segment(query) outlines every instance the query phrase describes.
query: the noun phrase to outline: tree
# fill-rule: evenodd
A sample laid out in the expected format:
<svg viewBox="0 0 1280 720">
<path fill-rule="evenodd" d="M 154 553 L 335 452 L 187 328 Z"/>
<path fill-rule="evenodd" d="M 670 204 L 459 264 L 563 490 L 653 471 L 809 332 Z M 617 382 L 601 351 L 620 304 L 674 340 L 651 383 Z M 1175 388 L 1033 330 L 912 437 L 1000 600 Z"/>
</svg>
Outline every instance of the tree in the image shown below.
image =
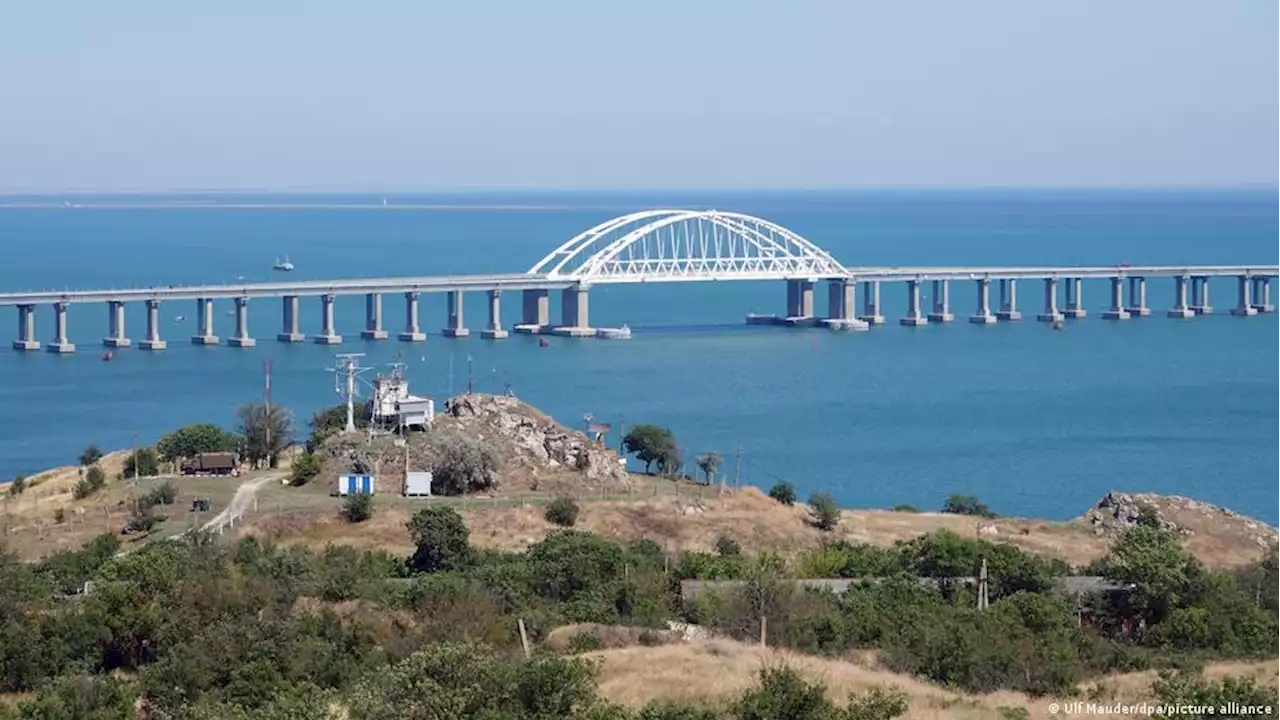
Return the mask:
<svg viewBox="0 0 1280 720">
<path fill-rule="evenodd" d="M 122 478 L 127 478 L 155 476 L 159 474 L 159 465 L 157 455 L 154 449 L 147 447 L 140 448 L 125 458 L 122 469 Z"/>
<path fill-rule="evenodd" d="M 332 435 L 344 431 L 346 424 L 346 404 L 340 404 L 326 408 L 315 413 L 308 422 L 311 432 L 310 436 L 306 442 L 307 450 L 313 452 L 326 439 Z M 371 407 L 367 405 L 362 405 L 353 408 L 353 419 L 357 429 L 367 428 L 371 421 Z"/>
<path fill-rule="evenodd" d="M 989 507 L 973 496 L 958 494 L 952 494 L 947 499 L 941 510 L 944 513 L 958 514 L 988 518 L 994 518 L 998 516 Z"/>
<path fill-rule="evenodd" d="M 166 462 L 174 462 L 203 453 L 236 451 L 239 441 L 236 436 L 215 425 L 208 423 L 195 423 L 180 428 L 162 436 L 156 446 L 160 459 Z"/>
<path fill-rule="evenodd" d="M 20 474 L 14 476 L 7 491 L 10 496 L 16 496 L 21 494 L 26 488 L 26 477 Z"/>
<path fill-rule="evenodd" d="M 432 478 L 433 492 L 442 495 L 457 495 L 488 490 L 498 484 L 496 475 L 499 464 L 499 457 L 492 447 L 477 438 L 458 435 L 447 435 L 433 439 L 432 443 L 435 451 L 435 459 L 432 466 Z"/>
<path fill-rule="evenodd" d="M 268 406 L 262 403 L 251 403 L 242 406 L 237 410 L 238 425 L 243 441 L 243 457 L 256 468 L 265 462 L 268 467 L 276 467 L 280 452 L 291 444 L 293 436 L 292 420 L 287 409 L 279 406 Z"/>
<path fill-rule="evenodd" d="M 363 522 L 367 520 L 372 516 L 373 510 L 373 498 L 371 494 L 363 493 L 351 493 L 345 498 L 343 511 L 348 522 L 355 523 Z"/>
<path fill-rule="evenodd" d="M 545 515 L 547 521 L 563 527 L 572 527 L 576 522 L 579 512 L 579 506 L 569 497 L 560 497 L 553 500 L 548 506 Z"/>
<path fill-rule="evenodd" d="M 841 512 L 830 494 L 822 492 L 816 492 L 811 495 L 809 501 L 811 522 L 820 529 L 826 531 L 834 531 L 838 526 Z"/>
<path fill-rule="evenodd" d="M 673 453 L 677 452 L 674 435 L 667 428 L 648 424 L 641 424 L 633 427 L 623 438 L 622 445 L 624 452 L 636 455 L 637 459 L 645 463 L 645 472 L 649 473 L 654 462 L 663 463 L 670 460 Z"/>
<path fill-rule="evenodd" d="M 790 483 L 783 481 L 778 481 L 768 491 L 769 497 L 784 505 L 790 506 L 794 505 L 796 498 L 795 488 Z"/>
<path fill-rule="evenodd" d="M 73 497 L 76 499 L 82 499 L 91 495 L 103 487 L 106 481 L 106 475 L 102 468 L 97 465 L 93 465 L 85 472 L 85 477 L 78 481 L 73 488 Z"/>
<path fill-rule="evenodd" d="M 95 444 L 91 444 L 83 450 L 79 456 L 79 462 L 81 466 L 87 467 L 96 463 L 104 456 L 104 452 Z"/>
<path fill-rule="evenodd" d="M 1110 554 L 1104 563 L 1104 575 L 1117 582 L 1135 584 L 1136 588 L 1130 599 L 1134 609 L 1143 615 L 1149 625 L 1159 623 L 1178 605 L 1189 590 L 1191 580 L 1202 572 L 1200 565 L 1179 543 L 1171 532 L 1146 526 L 1136 526 L 1123 532 L 1113 543 Z"/>
<path fill-rule="evenodd" d="M 452 508 L 444 506 L 432 506 L 419 511 L 405 524 L 417 548 L 409 561 L 410 569 L 422 572 L 433 572 L 459 569 L 466 566 L 470 558 L 469 532 L 461 516 Z"/>
<path fill-rule="evenodd" d="M 296 486 L 304 485 L 317 477 L 322 470 L 322 463 L 319 457 L 313 453 L 307 452 L 296 457 L 292 464 L 290 479 L 290 484 Z"/>
<path fill-rule="evenodd" d="M 713 452 L 697 456 L 696 461 L 699 468 L 703 473 L 707 483 L 710 484 L 721 466 L 722 462 L 722 458 L 718 453 Z"/>
</svg>

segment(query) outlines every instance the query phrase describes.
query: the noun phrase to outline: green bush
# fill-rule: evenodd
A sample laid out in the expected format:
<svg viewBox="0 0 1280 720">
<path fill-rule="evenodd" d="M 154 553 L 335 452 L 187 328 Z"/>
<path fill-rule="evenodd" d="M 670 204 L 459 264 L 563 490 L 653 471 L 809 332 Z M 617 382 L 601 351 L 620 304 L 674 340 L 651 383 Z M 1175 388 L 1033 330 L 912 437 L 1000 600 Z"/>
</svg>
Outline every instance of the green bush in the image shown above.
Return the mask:
<svg viewBox="0 0 1280 720">
<path fill-rule="evenodd" d="M 290 484 L 296 486 L 304 485 L 316 478 L 322 471 L 322 462 L 318 456 L 310 452 L 305 452 L 294 459 L 291 467 Z"/>
<path fill-rule="evenodd" d="M 809 501 L 810 511 L 810 520 L 814 526 L 824 531 L 833 531 L 838 527 L 841 513 L 832 496 L 822 492 L 816 492 L 811 495 Z"/>
<path fill-rule="evenodd" d="M 909 504 L 899 504 L 892 507 L 892 512 L 915 513 L 919 513 L 918 509 Z"/>
<path fill-rule="evenodd" d="M 92 465 L 86 472 L 84 478 L 91 492 L 95 492 L 103 487 L 106 482 L 106 475 L 104 470 L 98 465 Z"/>
<path fill-rule="evenodd" d="M 461 569 L 469 563 L 471 552 L 469 544 L 469 532 L 464 521 L 453 508 L 440 505 L 426 508 L 417 512 L 406 524 L 416 549 L 408 564 L 411 569 L 421 572 L 434 572 Z"/>
<path fill-rule="evenodd" d="M 716 552 L 721 558 L 736 557 L 741 556 L 742 552 L 740 544 L 732 537 L 726 534 L 722 534 L 717 537 L 714 546 Z"/>
<path fill-rule="evenodd" d="M 569 497 L 558 497 L 549 504 L 544 515 L 547 521 L 562 527 L 574 527 L 579 513 L 579 506 Z"/>
<path fill-rule="evenodd" d="M 138 502 L 148 507 L 159 505 L 170 505 L 175 502 L 177 495 L 177 491 L 171 482 L 165 481 L 144 495 Z"/>
<path fill-rule="evenodd" d="M 580 653 L 598 650 L 602 648 L 603 644 L 598 634 L 589 631 L 575 634 L 570 640 L 568 647 L 571 653 Z"/>
<path fill-rule="evenodd" d="M 140 448 L 125 457 L 122 469 L 122 477 L 126 479 L 137 477 L 151 477 L 159 474 L 159 461 L 156 451 L 149 447 Z"/>
<path fill-rule="evenodd" d="M 349 523 L 359 523 L 367 520 L 373 515 L 373 498 L 371 494 L 361 492 L 348 494 L 343 504 L 343 513 Z"/>
<path fill-rule="evenodd" d="M 784 481 L 779 481 L 769 488 L 768 495 L 778 502 L 788 506 L 794 505 L 796 498 L 795 488 L 791 484 Z"/>
<path fill-rule="evenodd" d="M 975 497 L 961 494 L 953 494 L 948 497 L 940 511 L 947 513 L 974 516 L 986 518 L 994 518 L 999 517 L 990 508 Z"/>
<path fill-rule="evenodd" d="M 89 444 L 81 453 L 78 459 L 81 466 L 87 467 L 95 464 L 104 457 L 104 452 L 95 444 Z"/>
<path fill-rule="evenodd" d="M 18 474 L 14 476 L 7 491 L 10 496 L 17 496 L 26 490 L 26 476 Z"/>
</svg>

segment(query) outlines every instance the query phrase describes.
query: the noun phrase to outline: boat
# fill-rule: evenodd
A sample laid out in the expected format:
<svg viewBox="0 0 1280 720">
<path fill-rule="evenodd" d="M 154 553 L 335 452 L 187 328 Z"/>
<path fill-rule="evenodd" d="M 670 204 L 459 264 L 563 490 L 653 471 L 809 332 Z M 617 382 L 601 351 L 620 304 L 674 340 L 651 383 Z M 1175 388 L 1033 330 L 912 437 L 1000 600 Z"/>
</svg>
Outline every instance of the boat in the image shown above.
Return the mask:
<svg viewBox="0 0 1280 720">
<path fill-rule="evenodd" d="M 619 328 L 601 328 L 597 330 L 597 336 L 606 339 L 628 339 L 632 336 L 629 326 L 625 324 Z"/>
<path fill-rule="evenodd" d="M 110 351 L 105 351 L 101 357 L 102 361 L 107 362 L 113 360 L 113 353 Z"/>
<path fill-rule="evenodd" d="M 539 347 L 546 348 L 550 346 L 550 341 L 546 338 L 539 338 Z"/>
<path fill-rule="evenodd" d="M 273 270 L 287 272 L 292 271 L 296 268 L 287 255 L 283 261 L 277 258 L 273 266 Z"/>
<path fill-rule="evenodd" d="M 174 319 L 175 322 L 182 322 L 186 319 L 184 315 L 177 315 Z"/>
<path fill-rule="evenodd" d="M 1053 330 L 1063 330 L 1063 321 L 1060 319 L 1054 319 L 1052 326 Z"/>
</svg>

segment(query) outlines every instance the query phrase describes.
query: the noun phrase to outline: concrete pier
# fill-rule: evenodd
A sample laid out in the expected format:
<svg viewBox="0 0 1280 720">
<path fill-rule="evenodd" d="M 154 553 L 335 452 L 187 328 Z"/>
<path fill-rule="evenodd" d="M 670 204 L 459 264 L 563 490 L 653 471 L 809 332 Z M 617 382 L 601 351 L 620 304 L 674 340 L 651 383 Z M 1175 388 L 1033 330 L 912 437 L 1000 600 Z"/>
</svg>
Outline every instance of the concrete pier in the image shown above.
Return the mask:
<svg viewBox="0 0 1280 720">
<path fill-rule="evenodd" d="M 361 338 L 372 340 L 381 340 L 388 338 L 388 333 L 383 329 L 381 293 L 367 293 L 366 298 L 366 320 L 365 327 L 361 334 Z"/>
<path fill-rule="evenodd" d="M 820 322 L 833 330 L 843 330 L 864 331 L 869 329 L 869 323 L 857 318 L 856 295 L 856 282 L 850 279 L 828 281 L 828 317 Z"/>
<path fill-rule="evenodd" d="M 18 323 L 18 331 L 17 338 L 13 343 L 14 349 L 25 351 L 38 351 L 41 343 L 36 339 L 34 305 L 17 305 Z"/>
<path fill-rule="evenodd" d="M 469 330 L 464 326 L 463 307 L 463 291 L 454 290 L 446 294 L 447 300 L 447 313 L 446 324 L 441 333 L 446 337 L 452 337 L 457 338 L 469 336 Z"/>
<path fill-rule="evenodd" d="M 1175 295 L 1174 306 L 1166 312 L 1168 317 L 1181 318 L 1192 318 L 1196 314 L 1188 307 L 1187 296 L 1187 287 L 1189 279 L 1187 276 L 1177 276 L 1175 279 Z"/>
<path fill-rule="evenodd" d="M 125 333 L 125 326 L 124 303 L 120 301 L 108 301 L 108 335 L 103 340 L 103 346 L 110 348 L 123 348 L 131 346 L 131 342 Z"/>
<path fill-rule="evenodd" d="M 415 291 L 405 292 L 406 313 L 405 330 L 397 335 L 399 340 L 409 342 L 420 342 L 426 339 L 425 333 L 421 333 L 419 319 L 419 293 Z"/>
<path fill-rule="evenodd" d="M 1120 320 L 1125 320 L 1130 319 L 1130 313 L 1124 308 L 1123 293 L 1124 277 L 1113 277 L 1111 280 L 1111 294 L 1110 307 L 1103 315 L 1103 319 Z"/>
<path fill-rule="evenodd" d="M 595 336 L 595 330 L 590 327 L 588 308 L 588 288 L 580 286 L 573 286 L 562 290 L 562 323 L 552 330 L 553 334 L 577 337 Z"/>
<path fill-rule="evenodd" d="M 1008 321 L 1016 321 L 1021 319 L 1021 314 L 1017 307 L 1016 279 L 1000 279 L 1000 308 L 996 315 L 999 320 Z"/>
<path fill-rule="evenodd" d="M 1271 304 L 1270 297 L 1270 277 L 1253 277 L 1252 300 L 1252 307 L 1260 313 L 1270 313 L 1275 312 L 1275 306 Z"/>
<path fill-rule="evenodd" d="M 488 326 L 481 331 L 481 337 L 487 339 L 502 339 L 508 337 L 508 333 L 501 324 L 501 290 L 494 289 L 487 292 L 488 302 Z"/>
<path fill-rule="evenodd" d="M 881 310 L 880 291 L 880 281 L 870 281 L 863 283 L 863 314 L 858 318 L 871 325 L 880 325 L 886 322 Z"/>
<path fill-rule="evenodd" d="M 53 305 L 55 316 L 55 337 L 47 346 L 48 352 L 59 354 L 72 353 L 75 349 L 75 345 L 68 340 L 67 333 L 67 313 L 68 303 L 58 302 Z"/>
<path fill-rule="evenodd" d="M 907 281 L 907 288 L 908 306 L 906 315 L 899 320 L 899 325 L 915 327 L 924 326 L 928 324 L 928 320 L 921 314 L 920 305 L 920 281 L 916 279 L 911 279 Z"/>
<path fill-rule="evenodd" d="M 1060 322 L 1064 319 L 1064 315 L 1058 310 L 1057 299 L 1057 278 L 1050 278 L 1044 279 L 1044 311 L 1037 315 L 1037 320 L 1045 322 Z"/>
<path fill-rule="evenodd" d="M 214 333 L 214 303 L 212 299 L 200 298 L 197 302 L 197 319 L 198 327 L 197 334 L 191 337 L 192 344 L 199 345 L 215 345 L 219 344 L 219 339 Z"/>
<path fill-rule="evenodd" d="M 1231 315 L 1236 316 L 1254 316 L 1258 314 L 1257 310 L 1253 305 L 1251 294 L 1252 278 L 1249 276 L 1240 276 L 1238 279 L 1238 286 L 1237 303 L 1236 307 L 1231 310 Z"/>
<path fill-rule="evenodd" d="M 1087 312 L 1084 308 L 1082 295 L 1083 289 L 1083 282 L 1081 278 L 1067 278 L 1064 289 L 1065 295 L 1065 307 L 1062 312 L 1065 318 L 1081 319 L 1087 316 Z"/>
<path fill-rule="evenodd" d="M 976 281 L 977 285 L 977 305 L 975 313 L 969 317 L 969 322 L 976 324 L 995 324 L 998 318 L 990 311 L 989 290 L 990 280 L 987 278 L 980 278 Z"/>
<path fill-rule="evenodd" d="M 336 333 L 334 322 L 334 304 L 335 296 L 331 294 L 321 295 L 322 313 L 322 325 L 321 332 L 313 337 L 313 342 L 317 344 L 332 345 L 341 344 L 342 336 Z"/>
<path fill-rule="evenodd" d="M 160 322 L 159 312 L 160 304 L 158 300 L 151 299 L 146 301 L 147 321 L 146 337 L 139 344 L 140 349 L 155 351 L 164 350 L 168 344 L 160 338 Z"/>
<path fill-rule="evenodd" d="M 812 323 L 814 316 L 814 304 L 813 281 L 805 279 L 790 279 L 786 281 L 787 287 L 787 303 L 785 321 L 789 325 L 807 324 Z"/>
<path fill-rule="evenodd" d="M 282 301 L 282 327 L 281 332 L 277 334 L 277 339 L 282 342 L 291 343 L 296 343 L 305 341 L 305 335 L 300 331 L 299 322 L 299 296 L 283 296 Z"/>
<path fill-rule="evenodd" d="M 954 315 L 950 312 L 949 303 L 949 280 L 933 280 L 932 285 L 932 310 L 926 318 L 931 322 L 945 323 L 954 321 Z"/>
<path fill-rule="evenodd" d="M 545 289 L 526 289 L 521 292 L 522 306 L 521 322 L 514 326 L 514 332 L 525 334 L 536 334 L 549 331 L 550 317 L 549 291 Z"/>
<path fill-rule="evenodd" d="M 1190 309 L 1197 315 L 1205 315 L 1212 314 L 1213 310 L 1209 297 L 1209 278 L 1204 276 L 1192 277 L 1192 302 Z"/>
<path fill-rule="evenodd" d="M 1146 281 L 1145 277 L 1135 276 L 1128 278 L 1129 294 L 1129 304 L 1126 309 L 1129 314 L 1134 317 L 1145 317 L 1150 315 L 1150 310 L 1147 306 L 1146 297 Z"/>
<path fill-rule="evenodd" d="M 235 334 L 228 339 L 228 345 L 235 347 L 250 348 L 256 346 L 256 340 L 250 336 L 248 328 L 248 297 L 239 297 L 234 299 L 235 305 L 235 313 L 236 323 Z"/>
</svg>

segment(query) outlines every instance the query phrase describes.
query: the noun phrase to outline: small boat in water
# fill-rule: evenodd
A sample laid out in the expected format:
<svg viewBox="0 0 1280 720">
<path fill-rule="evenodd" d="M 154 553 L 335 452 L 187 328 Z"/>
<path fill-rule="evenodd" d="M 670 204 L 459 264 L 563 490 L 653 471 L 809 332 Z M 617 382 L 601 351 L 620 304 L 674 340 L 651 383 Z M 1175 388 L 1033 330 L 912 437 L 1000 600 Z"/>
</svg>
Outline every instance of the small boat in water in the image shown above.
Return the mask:
<svg viewBox="0 0 1280 720">
<path fill-rule="evenodd" d="M 1055 319 L 1052 324 L 1052 330 L 1062 330 L 1064 325 L 1062 319 Z"/>
<path fill-rule="evenodd" d="M 625 324 L 619 328 L 601 328 L 597 330 L 597 336 L 604 339 L 628 339 L 632 336 L 629 326 Z"/>
<path fill-rule="evenodd" d="M 277 258 L 273 266 L 273 270 L 287 272 L 292 271 L 296 268 L 287 255 L 283 261 Z"/>
<path fill-rule="evenodd" d="M 550 341 L 546 338 L 539 338 L 539 347 L 546 348 L 550 346 Z"/>
<path fill-rule="evenodd" d="M 107 362 L 112 360 L 114 356 L 111 351 L 105 351 L 101 357 L 102 361 Z"/>
</svg>

